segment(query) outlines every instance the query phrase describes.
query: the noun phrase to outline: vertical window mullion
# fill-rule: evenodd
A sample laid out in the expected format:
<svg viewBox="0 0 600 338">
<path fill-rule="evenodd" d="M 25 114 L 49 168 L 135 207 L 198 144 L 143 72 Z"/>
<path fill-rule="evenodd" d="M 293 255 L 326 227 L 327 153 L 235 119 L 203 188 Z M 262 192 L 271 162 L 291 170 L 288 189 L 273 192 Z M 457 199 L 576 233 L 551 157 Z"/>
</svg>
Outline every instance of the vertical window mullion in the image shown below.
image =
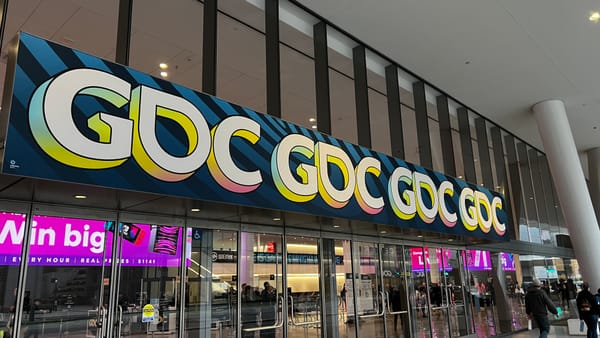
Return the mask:
<svg viewBox="0 0 600 338">
<path fill-rule="evenodd" d="M 116 57 L 115 61 L 120 64 L 127 66 L 129 65 L 130 46 L 131 38 L 131 28 L 133 4 L 133 0 L 119 0 L 119 8 L 118 21 L 117 34 Z"/>
<path fill-rule="evenodd" d="M 327 26 L 325 22 L 319 22 L 313 26 L 315 65 L 316 99 L 317 111 L 317 125 L 318 131 L 328 134 L 331 134 L 331 112 L 329 82 L 329 74 L 327 42 Z"/>
<path fill-rule="evenodd" d="M 425 84 L 422 80 L 413 84 L 413 90 L 415 110 L 418 144 L 420 163 L 421 166 L 431 169 L 433 168 L 433 163 L 429 130 L 426 98 L 425 89 Z"/>
<path fill-rule="evenodd" d="M 367 79 L 366 56 L 365 46 L 358 46 L 353 48 L 354 85 L 355 89 L 355 96 L 357 120 L 357 124 L 358 144 L 371 149 L 371 138 L 369 112 L 368 89 Z"/>
<path fill-rule="evenodd" d="M 469 120 L 468 110 L 464 107 L 460 107 L 457 111 L 459 125 L 459 129 L 461 144 L 461 149 L 462 153 L 464 170 L 465 174 L 465 180 L 472 183 L 476 183 L 477 180 L 476 175 L 473 152 L 471 134 Z"/>
<path fill-rule="evenodd" d="M 445 95 L 440 95 L 436 97 L 436 102 L 438 113 L 440 138 L 442 149 L 442 156 L 444 167 L 444 174 L 452 176 L 456 176 L 456 168 L 454 158 L 454 149 L 452 137 L 448 101 L 448 97 Z"/>
<path fill-rule="evenodd" d="M 401 113 L 401 105 L 398 80 L 398 68 L 394 65 L 390 65 L 385 68 L 387 96 L 390 134 L 391 148 L 391 156 L 403 159 L 405 158 L 402 120 Z"/>
<path fill-rule="evenodd" d="M 216 71 L 217 67 L 216 63 L 217 53 L 217 0 L 204 0 L 203 25 L 203 36 L 202 59 L 202 91 L 211 95 L 216 95 Z"/>
<path fill-rule="evenodd" d="M 488 188 L 494 188 L 493 177 L 491 167 L 490 153 L 489 148 L 486 123 L 485 119 L 481 118 L 477 118 L 475 121 L 475 124 L 477 136 L 477 141 L 479 152 L 479 161 L 483 180 L 483 184 Z"/>
<path fill-rule="evenodd" d="M 266 74 L 267 96 L 267 113 L 280 119 L 281 115 L 280 62 L 279 35 L 279 0 L 265 0 L 265 7 L 266 47 Z"/>
</svg>

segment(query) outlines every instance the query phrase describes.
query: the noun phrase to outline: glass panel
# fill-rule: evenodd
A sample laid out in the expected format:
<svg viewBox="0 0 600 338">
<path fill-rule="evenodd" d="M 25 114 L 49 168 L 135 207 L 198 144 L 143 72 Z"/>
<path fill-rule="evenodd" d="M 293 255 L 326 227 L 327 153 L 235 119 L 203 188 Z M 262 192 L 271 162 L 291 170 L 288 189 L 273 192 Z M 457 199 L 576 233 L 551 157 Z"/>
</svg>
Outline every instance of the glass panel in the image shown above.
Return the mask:
<svg viewBox="0 0 600 338">
<path fill-rule="evenodd" d="M 266 32 L 264 28 L 265 24 L 264 1 L 227 0 L 229 1 L 218 1 L 218 10 L 228 14 L 247 25 L 256 29 L 263 33 Z"/>
<path fill-rule="evenodd" d="M 427 263 L 425 267 L 425 273 L 429 282 L 430 318 L 432 329 L 432 337 L 450 337 L 448 319 L 448 309 L 449 300 L 446 279 L 446 270 L 451 269 L 448 264 L 448 260 L 450 253 L 449 249 L 435 248 L 424 248 L 425 259 Z"/>
<path fill-rule="evenodd" d="M 9 235 L 0 237 L 0 258 L 2 262 L 0 265 L 0 311 L 3 315 L 0 321 L 0 327 L 6 328 L 15 324 L 10 322 L 10 317 L 14 315 L 16 303 L 16 296 L 19 272 L 19 265 L 23 238 L 16 235 L 23 229 L 26 216 L 27 215 L 1 212 L 0 215 L 0 233 Z"/>
<path fill-rule="evenodd" d="M 497 320 L 494 307 L 495 303 L 495 294 L 491 272 L 493 268 L 490 254 L 488 251 L 476 250 L 466 250 L 465 255 L 465 259 L 469 274 L 470 292 L 473 303 L 472 309 L 475 328 L 475 333 L 479 336 L 492 336 L 497 334 L 496 324 Z"/>
<path fill-rule="evenodd" d="M 336 281 L 337 289 L 340 290 L 339 295 L 339 308 L 340 308 L 338 321 L 339 323 L 339 336 L 342 338 L 349 338 L 356 337 L 356 319 L 355 314 L 356 312 L 354 292 L 355 292 L 354 281 L 359 279 L 354 277 L 351 254 L 351 242 L 348 240 L 335 240 L 335 251 L 336 257 L 342 257 L 341 264 L 336 264 Z"/>
<path fill-rule="evenodd" d="M 30 33 L 45 39 L 49 39 L 61 44 L 110 60 L 114 60 L 115 52 L 118 11 L 117 1 L 62 1 L 58 4 L 51 0 L 41 1 L 10 1 L 5 16 L 8 12 L 3 42 L 2 51 L 7 51 L 7 45 L 19 31 Z M 6 68 L 6 60 L 0 64 L 0 78 L 4 80 Z M 0 90 L 3 90 L 4 81 L 0 81 Z"/>
<path fill-rule="evenodd" d="M 411 330 L 414 336 L 426 338 L 431 336 L 429 317 L 429 306 L 427 281 L 425 273 L 425 267 L 428 267 L 427 260 L 423 247 L 405 247 L 405 257 L 407 257 L 407 272 L 409 277 L 408 281 L 409 287 L 409 296 L 411 307 Z"/>
<path fill-rule="evenodd" d="M 97 332 L 96 326 L 100 301 L 99 297 L 107 280 L 103 284 L 103 261 L 111 262 L 110 243 L 105 249 L 105 236 L 109 242 L 112 238 L 111 232 L 105 232 L 105 222 L 100 220 L 90 220 L 43 216 L 35 215 L 33 219 L 28 273 L 25 291 L 22 332 L 35 337 L 39 336 L 80 337 L 88 335 L 94 336 Z M 11 214 L 2 214 L 4 229 L 10 231 L 18 225 L 23 226 L 25 219 L 23 215 Z M 17 246 L 4 243 L 1 250 L 15 250 Z M 11 277 L 16 280 L 18 272 Z"/>
<path fill-rule="evenodd" d="M 443 269 L 446 280 L 445 288 L 443 290 L 443 295 L 448 298 L 446 302 L 449 306 L 449 317 L 452 336 L 464 336 L 470 333 L 469 327 L 470 327 L 472 315 L 470 312 L 470 303 L 468 299 L 465 295 L 468 290 L 467 285 L 466 270 L 464 269 L 463 258 L 461 257 L 462 251 L 451 249 L 443 249 L 447 251 L 447 255 L 442 257 L 447 260 Z"/>
<path fill-rule="evenodd" d="M 356 144 L 358 143 L 357 128 L 355 96 L 353 79 L 330 68 L 329 72 L 330 82 L 331 123 L 331 127 L 332 135 L 337 138 Z"/>
<path fill-rule="evenodd" d="M 372 89 L 368 89 L 369 101 L 369 109 L 371 132 L 372 145 L 371 148 L 376 151 L 389 155 L 391 155 L 391 143 L 389 121 L 387 96 L 384 95 Z"/>
<path fill-rule="evenodd" d="M 386 298 L 386 324 L 388 337 L 410 337 L 410 327 L 408 309 L 409 311 L 406 277 L 408 275 L 405 267 L 402 247 L 400 246 L 385 244 L 382 249 L 382 258 L 383 280 L 385 286 Z"/>
<path fill-rule="evenodd" d="M 237 311 L 237 294 L 236 290 L 237 268 L 237 232 L 233 231 L 209 230 L 194 228 L 187 228 L 187 241 L 189 257 L 186 262 L 187 270 L 187 283 L 185 301 L 186 337 L 231 337 L 236 335 Z"/>
<path fill-rule="evenodd" d="M 313 337 L 319 336 L 320 332 L 321 306 L 321 299 L 319 273 L 319 265 L 318 240 L 314 238 L 310 238 L 299 236 L 287 236 L 286 246 L 287 248 L 287 283 L 289 303 L 290 307 L 288 313 L 290 316 L 289 335 L 307 335 Z"/>
<path fill-rule="evenodd" d="M 121 265 L 116 325 L 121 335 L 149 334 L 178 334 L 179 327 L 178 312 L 181 302 L 180 291 L 181 263 L 184 229 L 180 227 L 166 225 L 121 223 L 119 227 L 121 234 L 120 261 Z M 150 321 L 147 309 L 151 307 L 155 310 Z"/>
<path fill-rule="evenodd" d="M 254 337 L 258 334 L 262 337 L 283 337 L 283 320 L 281 310 L 281 302 L 283 289 L 282 268 L 282 238 L 278 235 L 241 232 L 240 255 L 241 260 L 240 265 L 239 282 L 241 286 L 241 321 L 242 337 Z"/>
<path fill-rule="evenodd" d="M 265 36 L 243 24 L 219 12 L 217 19 L 217 37 L 218 41 L 217 48 L 217 96 L 226 100 L 260 112 L 265 113 L 266 103 L 266 75 Z M 219 2 L 220 5 L 228 2 Z"/>
<path fill-rule="evenodd" d="M 403 105 L 401 106 L 402 118 L 402 125 L 404 140 L 405 159 L 404 160 L 413 164 L 420 164 L 419 152 L 417 135 L 416 128 L 416 116 L 414 110 Z"/>
<path fill-rule="evenodd" d="M 354 265 L 356 272 L 354 282 L 354 297 L 356 304 L 356 310 L 359 320 L 359 336 L 364 337 L 385 337 L 385 333 L 383 316 L 384 314 L 383 289 L 381 283 L 381 276 L 378 244 L 359 242 L 353 242 Z"/>
<path fill-rule="evenodd" d="M 316 116 L 316 104 L 315 81 L 314 60 L 299 52 L 280 43 L 281 91 L 282 119 L 307 128 L 311 128 L 317 125 Z"/>
<path fill-rule="evenodd" d="M 432 157 L 433 165 L 433 170 L 444 173 L 444 166 L 442 154 L 442 143 L 440 133 L 439 125 L 438 121 L 435 120 L 428 117 L 431 148 Z"/>
<path fill-rule="evenodd" d="M 132 68 L 196 90 L 201 90 L 202 85 L 202 51 L 203 3 L 178 0 L 166 3 L 158 0 L 133 1 L 131 51 L 129 62 Z M 163 22 L 165 17 L 178 17 L 167 25 L 156 23 Z"/>
</svg>

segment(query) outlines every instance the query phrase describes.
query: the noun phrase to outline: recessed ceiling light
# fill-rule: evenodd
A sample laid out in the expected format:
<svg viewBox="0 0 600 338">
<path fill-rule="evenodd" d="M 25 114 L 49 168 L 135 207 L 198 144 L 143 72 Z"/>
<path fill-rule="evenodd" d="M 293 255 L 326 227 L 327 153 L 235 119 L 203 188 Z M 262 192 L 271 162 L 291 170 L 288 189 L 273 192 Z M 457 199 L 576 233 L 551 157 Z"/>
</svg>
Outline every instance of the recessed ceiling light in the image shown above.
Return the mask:
<svg viewBox="0 0 600 338">
<path fill-rule="evenodd" d="M 309 118 L 309 122 L 316 122 L 316 118 Z"/>
<path fill-rule="evenodd" d="M 74 195 L 74 198 L 77 199 L 85 199 L 88 197 L 85 195 Z"/>
<path fill-rule="evenodd" d="M 455 240 L 451 238 L 447 240 L 449 241 L 447 242 L 451 242 Z"/>
<path fill-rule="evenodd" d="M 313 129 L 317 129 L 317 126 L 316 125 L 312 125 L 311 128 Z"/>
<path fill-rule="evenodd" d="M 163 70 L 168 68 L 168 64 L 164 63 L 160 63 L 159 66 L 160 69 L 164 69 Z"/>
<path fill-rule="evenodd" d="M 381 234 L 385 234 L 388 232 L 384 230 L 381 230 L 380 232 Z"/>
<path fill-rule="evenodd" d="M 333 225 L 333 228 L 338 228 L 341 226 L 339 225 Z"/>
<path fill-rule="evenodd" d="M 501 189 L 501 186 L 496 186 L 497 189 Z"/>
<path fill-rule="evenodd" d="M 161 77 L 165 78 L 166 76 L 167 78 L 168 74 L 166 71 L 161 71 L 160 73 Z"/>
<path fill-rule="evenodd" d="M 462 179 L 464 177 L 462 176 L 458 176 L 459 179 Z"/>
<path fill-rule="evenodd" d="M 600 12 L 596 11 L 593 12 L 592 11 L 589 17 L 589 21 L 591 21 L 597 23 L 599 20 L 600 22 Z"/>
<path fill-rule="evenodd" d="M 532 200 L 535 198 L 532 196 L 530 196 L 529 199 Z"/>
<path fill-rule="evenodd" d="M 274 221 L 279 221 L 282 219 L 278 217 L 274 217 L 273 220 Z"/>
<path fill-rule="evenodd" d="M 417 235 L 417 238 L 423 238 L 423 235 Z"/>
<path fill-rule="evenodd" d="M 480 183 L 480 186 L 484 186 L 483 182 L 481 185 Z"/>
<path fill-rule="evenodd" d="M 191 208 L 190 211 L 193 212 L 198 212 L 201 210 L 198 208 Z"/>
</svg>

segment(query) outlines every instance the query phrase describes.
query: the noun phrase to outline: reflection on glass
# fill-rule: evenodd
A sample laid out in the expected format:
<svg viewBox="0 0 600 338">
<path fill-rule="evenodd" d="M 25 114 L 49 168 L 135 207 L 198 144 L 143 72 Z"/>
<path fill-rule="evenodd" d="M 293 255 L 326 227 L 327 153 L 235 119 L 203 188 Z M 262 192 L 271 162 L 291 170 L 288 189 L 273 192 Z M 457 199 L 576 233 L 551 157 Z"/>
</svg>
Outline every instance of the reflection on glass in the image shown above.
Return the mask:
<svg viewBox="0 0 600 338">
<path fill-rule="evenodd" d="M 97 332 L 97 323 L 99 298 L 103 280 L 102 275 L 103 260 L 111 260 L 110 254 L 104 257 L 105 222 L 101 221 L 42 216 L 34 215 L 31 233 L 28 275 L 23 303 L 22 332 L 26 332 L 32 336 L 46 336 L 79 337 Z M 25 215 L 2 213 L 1 218 L 2 230 L 9 234 L 10 243 L 4 242 L 0 247 L 4 256 L 13 258 L 8 261 L 18 267 L 21 245 L 12 234 L 24 231 Z M 17 272 L 11 276 L 16 287 Z M 13 309 L 14 303 L 8 305 L 6 300 L 3 302 Z"/>
<path fill-rule="evenodd" d="M 219 13 L 217 17 L 217 58 L 217 95 L 223 99 L 263 113 L 266 113 L 266 67 L 265 36 L 241 23 L 223 14 Z M 219 5 L 229 3 L 224 1 Z M 236 6 L 241 1 L 235 1 Z"/>
<path fill-rule="evenodd" d="M 188 228 L 187 233 L 187 282 L 185 299 L 186 333 L 188 337 L 218 337 L 235 336 L 237 319 L 237 302 L 236 289 L 237 267 L 237 232 L 232 231 L 210 230 L 195 228 Z"/>
<path fill-rule="evenodd" d="M 425 270 L 427 262 L 424 247 L 405 247 L 405 253 L 407 268 L 409 272 L 409 297 L 411 306 L 410 310 L 411 322 L 411 329 L 414 335 L 421 337 L 430 337 L 429 307 L 428 288 Z"/>
<path fill-rule="evenodd" d="M 402 247 L 393 245 L 384 245 L 382 249 L 382 257 L 383 279 L 385 287 L 386 322 L 387 332 L 389 337 L 410 337 L 410 329 L 408 311 L 408 297 L 405 277 L 410 274 L 406 269 L 404 260 Z"/>
<path fill-rule="evenodd" d="M 119 228 L 121 236 L 120 258 L 121 268 L 117 303 L 117 334 L 126 335 L 131 335 L 148 333 L 153 334 L 178 334 L 179 328 L 180 289 L 181 263 L 184 232 L 184 228 L 167 225 L 156 225 L 124 223 L 120 223 Z M 108 221 L 108 234 L 115 232 Z M 148 312 L 150 308 L 154 310 L 152 315 Z M 107 236 L 107 240 L 111 240 L 111 236 Z"/>
<path fill-rule="evenodd" d="M 339 322 L 339 334 L 341 338 L 351 338 L 356 337 L 356 319 L 355 312 L 356 314 L 354 291 L 355 293 L 351 252 L 351 242 L 348 240 L 335 240 L 336 270 L 336 288 L 340 291 L 336 294 L 339 295 L 338 302 L 339 312 L 338 324 Z M 338 257 L 342 260 L 339 264 L 337 263 Z"/>
<path fill-rule="evenodd" d="M 282 294 L 283 290 L 282 267 L 282 238 L 278 235 L 241 232 L 239 282 L 241 286 L 241 323 L 242 337 L 254 337 L 258 335 L 267 338 L 283 336 Z"/>
<path fill-rule="evenodd" d="M 320 290 L 318 240 L 314 238 L 309 238 L 301 236 L 288 236 L 286 241 L 287 251 L 287 287 L 290 325 L 288 325 L 288 334 L 292 336 L 308 334 L 310 336 L 319 336 L 321 313 L 321 295 Z"/>
<path fill-rule="evenodd" d="M 446 278 L 447 271 L 451 271 L 452 267 L 449 264 L 450 250 L 443 248 L 432 248 L 424 247 L 423 251 L 425 262 L 424 270 L 429 282 L 429 288 L 428 288 L 430 304 L 430 312 L 432 328 L 432 336 L 445 337 L 450 336 L 448 318 L 449 303 L 450 299 L 448 292 L 448 284 Z"/>
<path fill-rule="evenodd" d="M 359 336 L 376 337 L 385 337 L 384 321 L 383 318 L 385 314 L 384 301 L 385 294 L 381 282 L 382 278 L 380 269 L 379 248 L 377 244 L 360 242 L 353 242 L 353 253 L 354 257 L 353 262 L 356 272 L 352 281 L 354 288 L 354 296 L 356 312 L 358 319 Z"/>
</svg>

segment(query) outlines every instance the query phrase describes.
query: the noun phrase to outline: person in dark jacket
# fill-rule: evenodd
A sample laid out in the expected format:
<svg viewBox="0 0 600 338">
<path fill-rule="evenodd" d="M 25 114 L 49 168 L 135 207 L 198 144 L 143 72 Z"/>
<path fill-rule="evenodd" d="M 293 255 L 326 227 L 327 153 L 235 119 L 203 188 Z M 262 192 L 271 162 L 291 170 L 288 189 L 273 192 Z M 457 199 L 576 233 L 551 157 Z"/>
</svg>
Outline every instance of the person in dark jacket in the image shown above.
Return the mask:
<svg viewBox="0 0 600 338">
<path fill-rule="evenodd" d="M 525 296 L 525 300 L 526 312 L 530 319 L 535 321 L 540 331 L 539 338 L 547 338 L 550 328 L 550 324 L 548 318 L 548 311 L 556 315 L 558 314 L 557 309 L 546 293 L 546 292 L 541 289 L 541 284 L 538 279 L 534 279 Z"/>
<path fill-rule="evenodd" d="M 596 301 L 596 297 L 589 291 L 589 285 L 586 281 L 582 285 L 582 290 L 578 294 L 576 298 L 576 302 L 579 315 L 579 318 L 584 321 L 587 327 L 587 338 L 598 338 L 597 332 L 597 328 L 598 316 L 600 311 L 598 305 Z"/>
</svg>

